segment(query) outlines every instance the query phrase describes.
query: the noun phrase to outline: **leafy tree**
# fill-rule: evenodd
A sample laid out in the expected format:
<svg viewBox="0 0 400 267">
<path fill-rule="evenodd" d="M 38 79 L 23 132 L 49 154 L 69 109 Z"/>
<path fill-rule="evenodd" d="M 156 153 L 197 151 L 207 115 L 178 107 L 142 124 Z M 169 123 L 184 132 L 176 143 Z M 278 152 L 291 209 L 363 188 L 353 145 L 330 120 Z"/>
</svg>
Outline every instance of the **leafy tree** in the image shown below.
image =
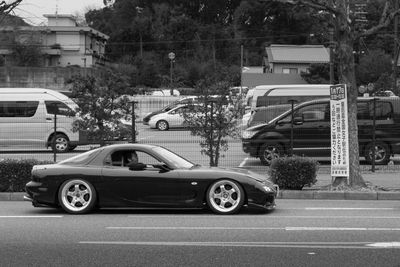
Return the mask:
<svg viewBox="0 0 400 267">
<path fill-rule="evenodd" d="M 16 66 L 33 67 L 37 67 L 43 65 L 43 56 L 41 50 L 41 45 L 37 42 L 33 36 L 29 36 L 29 37 L 24 39 L 20 38 L 12 43 L 11 49 L 12 53 L 12 59 Z"/>
<path fill-rule="evenodd" d="M 385 73 L 390 73 L 392 69 L 391 56 L 387 54 L 382 50 L 372 50 L 361 58 L 356 70 L 358 80 L 358 84 L 363 84 L 365 85 L 369 83 L 374 83 Z M 390 85 L 388 88 L 392 87 Z"/>
<path fill-rule="evenodd" d="M 338 60 L 338 67 L 339 83 L 347 84 L 348 88 L 348 103 L 349 125 L 349 151 L 350 149 L 349 159 L 350 169 L 349 182 L 350 187 L 365 187 L 365 183 L 361 174 L 359 162 L 359 152 L 358 135 L 357 119 L 357 100 L 358 92 L 356 83 L 354 57 L 353 52 L 355 43 L 359 38 L 369 36 L 375 34 L 383 29 L 387 28 L 393 19 L 400 11 L 394 9 L 392 1 L 384 1 L 384 7 L 378 23 L 373 25 L 367 29 L 363 29 L 362 31 L 358 31 L 355 22 L 354 14 L 350 10 L 350 5 L 352 1 L 348 0 L 329 1 L 317 0 L 277 0 L 279 1 L 292 4 L 299 6 L 305 6 L 312 9 L 318 13 L 325 13 L 331 15 L 331 20 L 335 30 L 335 35 L 337 43 L 336 52 Z M 347 180 L 343 177 L 335 177 L 335 181 L 333 182 L 333 186 L 346 186 Z"/>
<path fill-rule="evenodd" d="M 99 142 L 102 146 L 108 141 L 124 139 L 131 137 L 130 127 L 123 124 L 121 119 L 128 118 L 131 113 L 131 108 L 128 97 L 123 97 L 123 89 L 124 79 L 111 71 L 107 71 L 100 79 L 92 76 L 73 76 L 67 83 L 71 85 L 72 91 L 72 95 L 79 107 L 77 114 L 79 118 L 77 125 L 75 125 L 75 130 L 83 130 L 87 131 L 89 140 Z"/>
<path fill-rule="evenodd" d="M 303 72 L 301 73 L 301 77 L 306 81 L 311 84 L 328 84 L 330 81 L 330 68 L 328 64 L 311 64 L 308 72 Z"/>
<path fill-rule="evenodd" d="M 209 166 L 218 166 L 219 160 L 228 149 L 227 136 L 237 136 L 237 129 L 236 124 L 237 120 L 243 112 L 242 102 L 240 98 L 236 99 L 227 98 L 230 83 L 225 81 L 218 82 L 214 79 L 210 78 L 199 82 L 196 89 L 201 92 L 198 103 L 191 105 L 188 110 L 182 113 L 185 122 L 192 135 L 201 137 L 200 145 L 201 147 L 201 153 L 209 156 Z"/>
</svg>

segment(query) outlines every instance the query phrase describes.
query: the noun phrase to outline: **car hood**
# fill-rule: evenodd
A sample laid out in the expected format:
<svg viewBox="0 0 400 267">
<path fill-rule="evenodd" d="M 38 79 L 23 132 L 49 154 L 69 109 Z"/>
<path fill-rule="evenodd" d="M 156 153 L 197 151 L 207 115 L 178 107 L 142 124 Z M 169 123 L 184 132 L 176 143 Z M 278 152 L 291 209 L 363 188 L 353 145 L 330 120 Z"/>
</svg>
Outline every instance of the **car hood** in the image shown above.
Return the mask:
<svg viewBox="0 0 400 267">
<path fill-rule="evenodd" d="M 261 183 L 272 185 L 274 184 L 270 181 L 266 175 L 262 175 L 249 170 L 237 167 L 238 168 L 228 168 L 216 167 L 212 167 L 198 166 L 200 167 L 195 167 L 199 170 L 210 171 L 216 173 L 222 173 L 226 175 L 227 173 L 231 173 L 232 177 L 237 176 L 245 177 L 245 178 L 257 181 Z"/>
</svg>

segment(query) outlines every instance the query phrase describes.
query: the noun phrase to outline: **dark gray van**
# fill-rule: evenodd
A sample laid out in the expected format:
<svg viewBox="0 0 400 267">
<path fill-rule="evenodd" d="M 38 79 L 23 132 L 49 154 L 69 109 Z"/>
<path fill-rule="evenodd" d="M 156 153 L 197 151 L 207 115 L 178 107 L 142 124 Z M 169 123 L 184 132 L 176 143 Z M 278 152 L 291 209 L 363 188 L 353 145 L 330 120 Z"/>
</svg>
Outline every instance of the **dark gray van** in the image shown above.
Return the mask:
<svg viewBox="0 0 400 267">
<path fill-rule="evenodd" d="M 301 103 L 294 108 L 293 143 L 293 154 L 317 157 L 319 156 L 331 156 L 330 99 L 320 99 Z M 249 128 L 244 131 L 242 135 L 242 145 L 243 151 L 251 156 L 260 158 L 261 162 L 266 165 L 269 165 L 272 159 L 289 153 L 291 142 L 291 109 L 268 123 L 257 125 Z M 396 97 L 383 97 L 376 100 L 375 119 L 375 164 L 383 165 L 388 163 L 392 155 L 400 153 L 400 98 Z M 357 116 L 358 122 L 358 132 L 360 155 L 364 157 L 371 164 L 373 155 L 373 119 L 374 115 L 373 102 L 373 98 L 359 98 L 357 104 L 358 112 Z"/>
</svg>

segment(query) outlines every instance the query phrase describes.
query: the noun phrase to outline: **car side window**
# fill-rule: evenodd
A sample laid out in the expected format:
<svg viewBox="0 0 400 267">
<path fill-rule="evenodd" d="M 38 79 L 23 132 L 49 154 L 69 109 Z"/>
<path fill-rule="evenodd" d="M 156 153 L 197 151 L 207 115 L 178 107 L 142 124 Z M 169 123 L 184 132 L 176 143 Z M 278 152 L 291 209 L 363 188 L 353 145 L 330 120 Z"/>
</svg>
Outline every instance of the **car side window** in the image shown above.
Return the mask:
<svg viewBox="0 0 400 267">
<path fill-rule="evenodd" d="M 155 158 L 151 155 L 145 152 L 141 151 L 137 151 L 137 155 L 140 160 L 139 159 L 139 163 L 142 163 L 147 165 L 151 165 L 160 164 L 160 161 Z"/>
<path fill-rule="evenodd" d="M 139 160 L 137 153 L 135 150 L 117 150 L 119 151 L 115 151 L 109 155 L 105 158 L 104 164 L 109 166 L 124 167 L 128 166 L 128 164 L 133 162 L 137 163 Z"/>
<path fill-rule="evenodd" d="M 306 122 L 330 121 L 330 108 L 329 103 L 321 103 L 317 104 L 313 104 L 302 107 L 294 111 L 294 113 L 293 118 L 301 117 L 305 123 Z M 285 123 L 290 123 L 291 121 L 291 115 L 290 113 L 282 120 L 281 121 Z"/>
</svg>

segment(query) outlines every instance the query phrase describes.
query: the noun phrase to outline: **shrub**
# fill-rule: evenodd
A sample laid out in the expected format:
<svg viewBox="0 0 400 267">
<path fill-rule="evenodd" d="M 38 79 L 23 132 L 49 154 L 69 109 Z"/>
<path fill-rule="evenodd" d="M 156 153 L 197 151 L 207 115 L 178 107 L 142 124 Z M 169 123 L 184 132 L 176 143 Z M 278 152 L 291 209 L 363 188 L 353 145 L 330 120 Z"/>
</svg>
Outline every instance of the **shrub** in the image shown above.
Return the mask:
<svg viewBox="0 0 400 267">
<path fill-rule="evenodd" d="M 23 160 L 7 159 L 0 161 L 0 192 L 24 192 L 26 183 L 31 180 L 31 171 L 34 165 L 50 164 L 54 162 L 42 161 L 38 161 L 34 159 Z"/>
<path fill-rule="evenodd" d="M 292 156 L 294 157 L 283 157 L 275 159 L 271 162 L 269 173 L 271 180 L 278 184 L 280 188 L 285 189 L 300 190 L 307 185 L 311 185 L 316 183 L 316 176 L 319 165 L 318 161 L 305 157 Z"/>
</svg>

